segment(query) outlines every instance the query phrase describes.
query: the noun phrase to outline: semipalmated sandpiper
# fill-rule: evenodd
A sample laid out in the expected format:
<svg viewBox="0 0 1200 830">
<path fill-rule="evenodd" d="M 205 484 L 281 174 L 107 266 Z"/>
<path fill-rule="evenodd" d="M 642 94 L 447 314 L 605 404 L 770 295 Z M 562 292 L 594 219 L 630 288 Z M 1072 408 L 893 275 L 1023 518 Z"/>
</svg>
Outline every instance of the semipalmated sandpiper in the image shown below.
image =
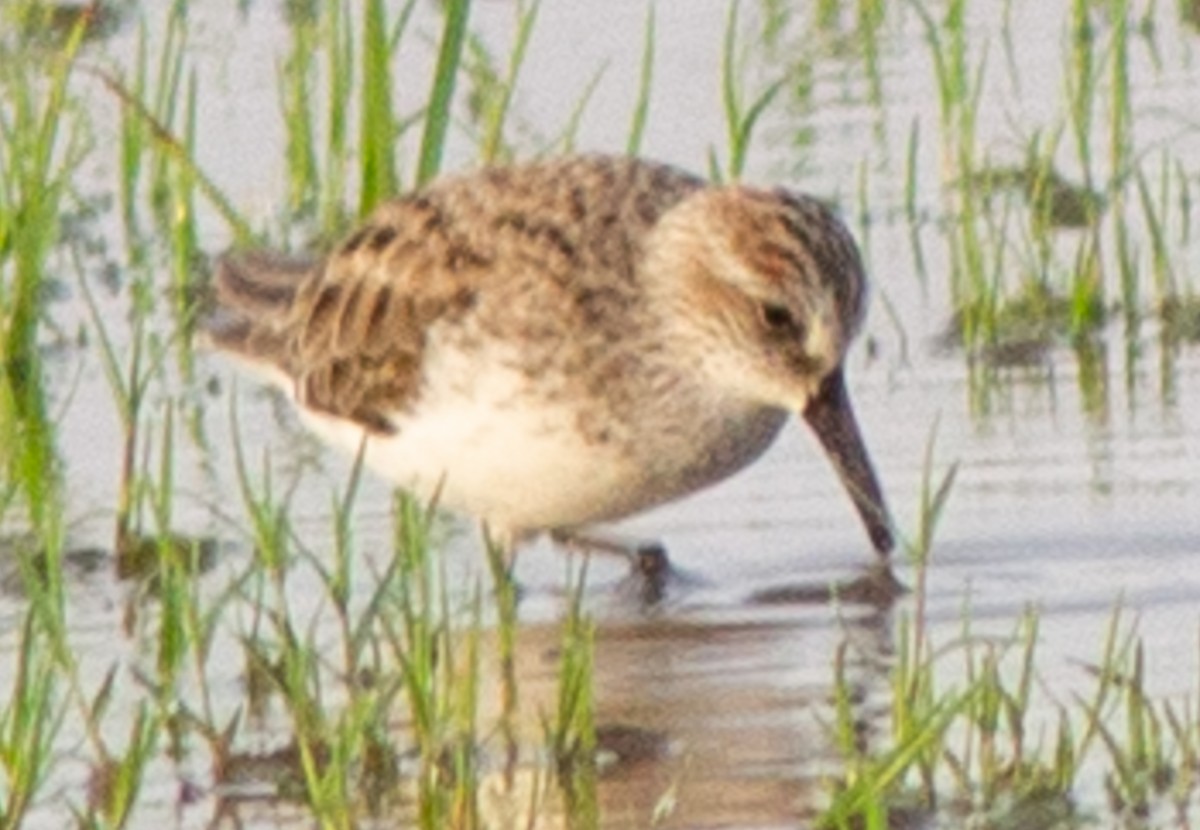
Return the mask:
<svg viewBox="0 0 1200 830">
<path fill-rule="evenodd" d="M 887 512 L 847 395 L 842 363 L 864 317 L 866 286 L 860 258 L 848 230 L 825 203 L 788 190 L 713 185 L 666 165 L 620 157 L 582 156 L 448 177 L 384 204 L 326 257 L 307 261 L 264 252 L 227 255 L 218 266 L 206 334 L 215 346 L 269 374 L 293 398 L 307 424 L 327 441 L 356 452 L 365 440 L 365 463 L 416 495 L 481 519 L 508 547 L 541 530 L 569 539 L 594 523 L 615 520 L 697 491 L 749 465 L 767 449 L 791 413 L 799 413 L 814 431 L 846 486 L 881 560 L 894 545 Z"/>
</svg>

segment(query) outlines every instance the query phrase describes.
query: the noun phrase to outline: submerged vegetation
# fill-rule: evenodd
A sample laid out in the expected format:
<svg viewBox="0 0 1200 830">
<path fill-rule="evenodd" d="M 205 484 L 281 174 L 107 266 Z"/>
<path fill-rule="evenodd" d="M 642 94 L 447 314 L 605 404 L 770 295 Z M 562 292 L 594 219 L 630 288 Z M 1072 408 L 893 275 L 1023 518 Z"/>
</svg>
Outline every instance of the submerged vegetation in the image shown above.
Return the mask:
<svg viewBox="0 0 1200 830">
<path fill-rule="evenodd" d="M 242 445 L 237 395 L 227 412 L 237 497 L 199 496 L 180 468 L 213 453 L 215 399 L 190 350 L 196 295 L 214 248 L 279 237 L 294 247 L 319 249 L 388 195 L 423 183 L 466 153 L 482 163 L 572 148 L 604 70 L 597 69 L 562 124 L 515 129 L 526 58 L 545 11 L 541 0 L 511 3 L 511 46 L 501 58 L 474 28 L 470 0 L 445 0 L 433 14 L 417 1 L 290 0 L 279 5 L 289 40 L 275 60 L 281 181 L 266 219 L 227 193 L 231 176 L 202 161 L 215 143 L 203 106 L 215 96 L 196 69 L 194 10 L 182 0 L 152 10 L 131 2 L 14 0 L 0 9 L 0 830 L 38 821 L 85 828 L 135 828 L 203 802 L 216 826 L 250 826 L 255 809 L 299 810 L 303 827 L 606 827 L 605 777 L 621 759 L 669 753 L 669 741 L 597 722 L 597 624 L 589 617 L 584 566 L 569 574 L 553 655 L 555 698 L 538 703 L 521 696 L 519 591 L 501 554 L 485 543 L 490 570 L 462 584 L 435 554 L 446 534 L 433 508 L 397 496 L 382 540 L 354 530 L 362 485 L 357 465 L 326 508 L 331 527 L 317 529 L 297 500 L 295 471 Z M 1131 375 L 1145 337 L 1159 338 L 1164 361 L 1200 338 L 1200 293 L 1190 278 L 1194 173 L 1168 138 L 1139 136 L 1130 65 L 1156 55 L 1153 3 L 1074 0 L 1064 25 L 1061 78 L 1067 106 L 1046 122 L 1019 120 L 1018 153 L 998 153 L 982 122 L 995 80 L 1025 92 L 1039 84 L 1013 57 L 1009 14 L 995 43 L 977 39 L 971 0 L 844 3 L 826 0 L 801 13 L 779 0 L 729 2 L 708 79 L 724 120 L 703 157 L 690 160 L 717 180 L 750 177 L 759 145 L 784 134 L 790 169 L 803 169 L 814 143 L 831 140 L 813 125 L 822 60 L 860 66 L 870 112 L 888 108 L 888 37 L 915 25 L 937 107 L 889 150 L 903 168 L 898 220 L 925 291 L 947 298 L 943 341 L 963 354 L 979 412 L 1011 368 L 1074 354 L 1081 384 L 1105 381 L 1092 369 L 1103 337 L 1122 339 Z M 953 496 L 955 467 L 935 484 L 929 461 L 909 543 L 911 596 L 900 603 L 886 661 L 885 703 L 862 689 L 855 673 L 880 658 L 848 643 L 831 655 L 830 694 L 820 716 L 839 766 L 821 770 L 823 801 L 804 817 L 812 826 L 846 828 L 961 826 L 1041 828 L 1096 826 L 1188 826 L 1200 781 L 1200 700 L 1157 700 L 1147 691 L 1147 654 L 1126 616 L 1115 612 L 1084 691 L 1058 694 L 1038 681 L 1039 614 L 1030 609 L 1002 639 L 975 633 L 968 608 L 953 643 L 936 642 L 924 612 L 935 527 Z M 115 456 L 102 548 L 75 544 L 78 509 L 58 427 L 87 376 L 105 377 Z M 644 19 L 625 150 L 650 150 L 662 9 L 651 4 Z M 90 645 L 77 613 L 97 558 L 111 569 L 118 642 Z M 866 255 L 881 212 L 867 206 L 874 169 L 865 163 L 839 177 L 857 183 Z M 672 781 L 637 818 L 642 826 L 669 825 L 680 808 Z M 123 32 L 130 55 L 107 54 L 104 39 Z M 919 167 L 930 143 L 939 161 L 935 173 Z M 73 370 L 54 355 L 71 348 L 82 354 Z M 398 73 L 399 61 L 424 61 L 419 72 Z M 1178 13 L 1195 26 L 1196 10 L 1184 2 Z"/>
<path fill-rule="evenodd" d="M 1118 605 L 1095 658 L 1082 663 L 1091 682 L 1085 689 L 1054 688 L 1041 675 L 1039 656 L 1040 615 L 1031 608 L 1015 621 L 1010 634 L 988 636 L 974 630 L 969 607 L 963 611 L 961 630 L 950 642 L 935 643 L 926 618 L 925 594 L 934 531 L 949 501 L 957 470 L 952 466 L 935 486 L 927 457 L 915 539 L 907 546 L 914 568 L 913 604 L 899 614 L 896 652 L 890 671 L 888 714 L 882 719 L 872 716 L 870 703 L 856 695 L 851 666 L 865 658 L 847 644 L 835 657 L 835 733 L 846 764 L 845 774 L 834 778 L 831 807 L 813 818 L 814 826 L 829 828 L 958 826 L 1019 827 L 1025 830 L 1103 826 L 1137 827 L 1188 826 L 1200 793 L 1197 772 L 1198 700 L 1154 700 L 1147 689 L 1146 653 L 1135 627 Z M 1102 816 L 1097 803 L 1079 797 L 1088 788 L 1102 788 L 1109 817 Z"/>
<path fill-rule="evenodd" d="M 1019 97 L 1033 86 L 1044 90 L 1047 78 L 1029 78 L 1011 55 L 1016 34 L 1006 18 L 1002 36 L 1007 77 L 999 81 L 993 43 L 981 43 L 967 34 L 967 0 L 955 0 L 941 17 L 919 1 L 911 4 L 921 19 L 932 55 L 941 113 L 943 199 L 953 221 L 944 236 L 949 246 L 954 320 L 950 330 L 977 369 L 977 390 L 986 396 L 994 367 L 1006 365 L 1008 355 L 1027 353 L 1029 342 L 1070 345 L 1081 363 L 1088 362 L 1111 319 L 1120 319 L 1127 343 L 1140 339 L 1145 321 L 1153 321 L 1166 344 L 1186 333 L 1170 323 L 1171 309 L 1192 304 L 1186 259 L 1176 254 L 1174 239 L 1186 240 L 1190 231 L 1190 182 L 1170 141 L 1160 141 L 1143 149 L 1136 142 L 1131 66 L 1136 63 L 1135 46 L 1155 53 L 1152 12 L 1129 0 L 1104 3 L 1072 2 L 1062 37 L 1069 47 L 1058 83 L 1067 104 L 1055 120 L 1031 125 L 1022 119 L 1024 158 L 1019 164 L 996 163 L 981 135 L 986 92 L 1005 84 Z M 1078 183 L 1059 172 L 1062 164 L 1077 172 Z M 1126 349 L 1128 359 L 1137 360 L 1138 349 Z"/>
</svg>

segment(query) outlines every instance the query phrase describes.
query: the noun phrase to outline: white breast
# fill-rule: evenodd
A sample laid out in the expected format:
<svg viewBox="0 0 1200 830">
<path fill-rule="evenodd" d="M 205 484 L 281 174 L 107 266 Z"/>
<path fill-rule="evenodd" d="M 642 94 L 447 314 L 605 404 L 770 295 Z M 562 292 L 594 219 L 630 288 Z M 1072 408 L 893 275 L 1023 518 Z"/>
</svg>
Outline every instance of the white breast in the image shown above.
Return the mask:
<svg viewBox="0 0 1200 830">
<path fill-rule="evenodd" d="M 709 388 L 674 389 L 671 394 L 647 395 L 637 412 L 606 410 L 597 401 L 555 396 L 541 378 L 532 380 L 499 355 L 431 349 L 421 397 L 408 411 L 394 415 L 395 435 L 369 437 L 365 455 L 367 466 L 426 501 L 437 494 L 443 507 L 486 520 L 493 531 L 507 534 L 584 525 L 616 519 L 685 495 L 729 475 L 754 460 L 770 444 L 786 417 L 783 412 L 710 396 Z M 305 422 L 324 439 L 354 454 L 360 448 L 365 432 L 352 423 L 317 412 L 303 411 Z M 584 416 L 623 419 L 612 431 L 622 439 L 607 442 L 579 428 Z"/>
<path fill-rule="evenodd" d="M 525 379 L 510 370 L 491 368 L 467 387 L 455 389 L 452 383 L 434 383 L 426 389 L 427 394 L 411 413 L 396 416 L 396 435 L 369 437 L 364 458 L 368 466 L 418 497 L 430 500 L 438 492 L 442 506 L 487 520 L 494 529 L 507 531 L 540 529 L 584 524 L 627 512 L 628 486 L 637 479 L 636 459 L 623 458 L 614 449 L 589 443 L 575 428 L 575 413 L 566 406 L 549 406 L 524 394 Z M 316 412 L 303 411 L 304 420 L 320 437 L 353 453 L 360 447 L 365 432 L 355 424 Z"/>
</svg>

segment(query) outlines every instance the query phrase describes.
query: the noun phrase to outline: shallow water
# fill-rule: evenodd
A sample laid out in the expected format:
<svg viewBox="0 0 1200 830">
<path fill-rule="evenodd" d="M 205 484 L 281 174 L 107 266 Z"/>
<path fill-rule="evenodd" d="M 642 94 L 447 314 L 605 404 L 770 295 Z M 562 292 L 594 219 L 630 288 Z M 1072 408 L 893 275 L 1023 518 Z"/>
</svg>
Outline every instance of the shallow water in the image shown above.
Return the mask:
<svg viewBox="0 0 1200 830">
<path fill-rule="evenodd" d="M 1145 641 L 1150 691 L 1169 696 L 1197 695 L 1200 555 L 1200 347 L 1164 343 L 1152 319 L 1130 336 L 1117 318 L 1108 326 L 1093 365 L 1057 342 L 1030 365 L 997 370 L 983 394 L 961 355 L 935 343 L 950 317 L 945 232 L 954 222 L 939 200 L 939 119 L 929 52 L 918 15 L 896 3 L 877 32 L 879 103 L 849 19 L 824 32 L 798 18 L 745 58 L 747 83 L 761 86 L 793 62 L 809 64 L 810 95 L 785 90 L 761 123 L 746 177 L 838 198 L 863 244 L 877 292 L 866 334 L 850 358 L 850 386 L 864 434 L 902 532 L 916 533 L 922 475 L 931 446 L 935 477 L 957 463 L 957 477 L 935 541 L 927 604 L 934 642 L 952 642 L 968 612 L 974 634 L 1009 637 L 1028 607 L 1040 613 L 1039 668 L 1045 711 L 1094 683 L 1091 673 L 1115 607 L 1125 608 Z M 798 422 L 754 468 L 712 490 L 625 523 L 619 533 L 663 540 L 689 581 L 650 612 L 621 592 L 622 564 L 595 561 L 587 598 L 597 618 L 596 722 L 618 745 L 618 759 L 600 781 L 605 827 L 646 827 L 657 806 L 672 805 L 665 826 L 792 827 L 819 808 L 839 761 L 830 734 L 834 656 L 843 642 L 854 644 L 853 687 L 862 694 L 869 729 L 882 729 L 887 709 L 887 666 L 897 620 L 912 610 L 908 600 L 889 610 L 818 604 L 757 604 L 756 594 L 797 585 L 818 586 L 856 574 L 871 554 L 854 512 L 811 437 Z M 176 529 L 221 539 L 220 562 L 199 587 L 213 597 L 250 556 L 233 463 L 230 398 L 237 398 L 238 433 L 254 466 L 267 450 L 281 484 L 300 476 L 290 504 L 298 534 L 318 557 L 331 546 L 330 494 L 344 488 L 350 464 L 309 441 L 274 399 L 219 360 L 202 356 L 194 395 L 201 403 L 204 446 L 178 437 Z M 196 4 L 189 53 L 200 80 L 199 162 L 243 211 L 269 222 L 285 192 L 275 72 L 287 41 L 276 3 L 257 2 L 243 15 L 230 3 Z M 514 112 L 531 147 L 556 134 L 599 66 L 609 65 L 580 127 L 580 149 L 622 150 L 636 93 L 645 9 L 642 2 L 616 0 L 602 4 L 546 3 L 539 17 Z M 989 50 L 979 141 L 997 164 L 1019 164 L 1029 136 L 1061 121 L 1067 42 L 1066 10 L 1048 14 L 1037 0 L 972 3 L 967 31 L 976 55 Z M 654 88 L 643 153 L 696 170 L 706 169 L 709 146 L 725 147 L 718 68 L 727 8 L 723 2 L 659 3 Z M 73 547 L 108 549 L 119 456 L 118 419 L 92 338 L 90 346 L 66 346 L 53 356 L 54 399 L 66 403 L 58 437 L 67 475 Z M 1135 5 L 1135 18 L 1153 14 L 1154 39 L 1134 38 L 1129 64 L 1137 145 L 1185 161 L 1200 158 L 1193 108 L 1198 35 L 1178 20 L 1175 4 Z M 544 542 L 523 553 L 516 572 L 524 591 L 518 649 L 523 734 L 536 745 L 541 714 L 552 707 L 566 562 Z M 145 662 L 144 644 L 123 634 L 131 589 L 101 568 L 70 574 L 72 642 L 91 677 Z M 206 783 L 203 759 L 154 767 L 132 827 L 207 825 L 215 812 L 210 794 L 183 805 L 180 781 Z M 391 545 L 389 491 L 371 480 L 355 505 L 355 538 L 365 562 L 377 563 Z M 400 112 L 411 111 L 425 95 L 436 22 L 422 3 L 414 24 L 421 33 L 396 69 Z M 61 793 L 78 805 L 88 770 L 67 733 L 53 787 L 31 826 L 62 827 Z M 113 190 L 115 102 L 93 94 L 96 143 L 85 192 Z M 443 555 L 453 582 L 474 586 L 484 565 L 474 529 L 451 522 Z M 916 201 L 928 283 L 919 276 L 904 211 L 907 142 L 918 124 Z M 513 31 L 510 3 L 480 2 L 473 21 L 485 43 L 504 56 Z M 242 827 L 308 826 L 304 813 L 268 799 L 238 806 Z M 1200 247 L 1176 214 L 1170 253 L 1177 282 L 1194 287 Z M 230 643 L 211 680 L 223 710 L 242 704 L 241 660 Z M 0 592 L 0 671 L 9 672 L 23 604 L 18 593 Z M 128 25 L 94 48 L 96 60 L 124 65 L 136 44 L 137 26 Z M 245 752 L 264 751 L 288 739 L 282 720 L 269 719 L 252 730 Z M 65 332 L 87 323 L 76 296 L 50 306 Z M 203 247 L 216 252 L 230 242 L 222 223 L 201 210 Z M 468 165 L 473 145 L 459 134 L 451 142 L 448 167 Z M 147 4 L 148 32 L 161 30 L 160 4 Z M 103 300 L 111 320 L 124 320 L 123 299 Z M 116 251 L 120 237 L 111 216 L 100 223 Z M 302 579 L 291 588 L 301 609 L 310 588 Z M 1059 242 L 1072 251 L 1078 231 L 1061 231 Z M 745 24 L 762 10 L 744 2 Z M 1146 251 L 1145 228 L 1130 231 Z M 1065 153 L 1061 172 L 1077 177 Z M 223 635 L 236 639 L 240 618 Z"/>
</svg>

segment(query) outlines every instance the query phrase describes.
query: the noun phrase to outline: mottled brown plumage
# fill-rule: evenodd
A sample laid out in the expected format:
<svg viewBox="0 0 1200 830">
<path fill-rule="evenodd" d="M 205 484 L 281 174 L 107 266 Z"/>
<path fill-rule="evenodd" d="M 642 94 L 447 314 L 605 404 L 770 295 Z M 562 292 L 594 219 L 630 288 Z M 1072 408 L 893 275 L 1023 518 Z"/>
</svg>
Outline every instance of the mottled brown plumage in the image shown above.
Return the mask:
<svg viewBox="0 0 1200 830">
<path fill-rule="evenodd" d="M 629 159 L 592 155 L 448 178 L 382 205 L 324 260 L 305 263 L 263 253 L 228 257 L 218 269 L 209 336 L 215 345 L 267 370 L 290 391 L 311 424 L 329 439 L 353 449 L 366 433 L 368 463 L 424 496 L 441 486 L 443 503 L 480 517 L 514 538 L 537 530 L 562 530 L 626 515 L 706 486 L 748 464 L 770 444 L 789 411 L 804 413 L 831 454 L 881 554 L 892 546 L 883 501 L 853 420 L 841 378 L 841 362 L 865 312 L 865 282 L 854 242 L 836 216 L 818 200 L 781 190 L 712 186 L 675 168 Z"/>
</svg>

